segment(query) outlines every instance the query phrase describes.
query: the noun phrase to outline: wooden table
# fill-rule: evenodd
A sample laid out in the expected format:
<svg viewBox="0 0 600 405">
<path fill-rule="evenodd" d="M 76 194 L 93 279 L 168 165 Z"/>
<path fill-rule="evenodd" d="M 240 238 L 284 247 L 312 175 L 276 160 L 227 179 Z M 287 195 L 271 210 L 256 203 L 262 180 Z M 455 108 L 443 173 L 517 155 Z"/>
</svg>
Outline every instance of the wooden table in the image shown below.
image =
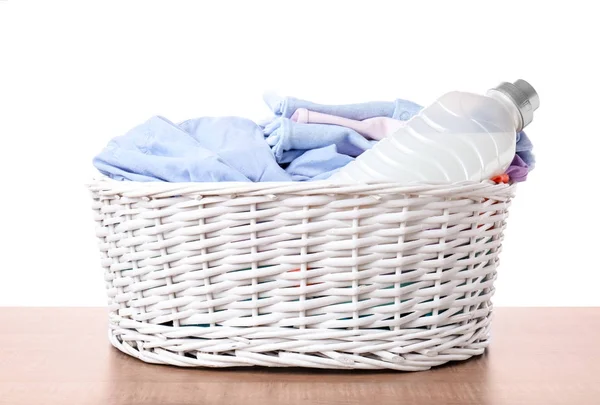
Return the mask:
<svg viewBox="0 0 600 405">
<path fill-rule="evenodd" d="M 184 369 L 146 364 L 119 352 L 107 343 L 107 311 L 97 308 L 0 308 L 0 404 L 14 405 L 27 404 L 104 404 L 195 404 L 214 403 L 250 405 L 255 404 L 348 404 L 369 403 L 374 405 L 391 404 L 508 404 L 513 405 L 600 404 L 600 308 L 497 308 L 494 322 L 492 343 L 486 354 L 470 361 L 443 366 L 429 371 L 415 373 L 253 368 L 230 370 Z"/>
</svg>

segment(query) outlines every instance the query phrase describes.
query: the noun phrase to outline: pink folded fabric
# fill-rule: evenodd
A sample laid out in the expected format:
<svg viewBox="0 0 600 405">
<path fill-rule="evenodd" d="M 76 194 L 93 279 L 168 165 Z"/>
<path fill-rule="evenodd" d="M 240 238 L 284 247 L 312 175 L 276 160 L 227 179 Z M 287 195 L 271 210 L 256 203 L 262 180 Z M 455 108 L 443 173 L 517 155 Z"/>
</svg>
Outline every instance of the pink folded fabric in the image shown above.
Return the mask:
<svg viewBox="0 0 600 405">
<path fill-rule="evenodd" d="M 406 122 L 387 117 L 376 117 L 367 119 L 360 121 L 332 115 L 312 111 L 302 108 L 298 108 L 292 116 L 290 120 L 300 123 L 329 124 L 346 127 L 354 130 L 363 136 L 370 139 L 379 140 L 395 132 L 404 126 Z"/>
</svg>

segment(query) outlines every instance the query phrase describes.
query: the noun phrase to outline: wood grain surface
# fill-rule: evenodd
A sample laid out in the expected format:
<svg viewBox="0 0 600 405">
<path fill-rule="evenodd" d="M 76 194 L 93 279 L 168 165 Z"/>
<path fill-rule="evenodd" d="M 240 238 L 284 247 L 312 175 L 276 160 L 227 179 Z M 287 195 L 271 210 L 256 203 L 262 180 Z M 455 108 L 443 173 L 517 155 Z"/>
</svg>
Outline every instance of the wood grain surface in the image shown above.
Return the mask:
<svg viewBox="0 0 600 405">
<path fill-rule="evenodd" d="M 424 372 L 410 373 L 383 371 L 332 371 L 301 369 L 184 369 L 146 364 L 119 352 L 107 343 L 107 311 L 99 308 L 0 308 L 0 404 L 62 404 L 242 404 L 360 404 L 448 404 L 509 405 L 600 404 L 600 308 L 496 308 L 493 326 L 493 340 L 486 354 L 470 361 L 452 364 Z"/>
</svg>

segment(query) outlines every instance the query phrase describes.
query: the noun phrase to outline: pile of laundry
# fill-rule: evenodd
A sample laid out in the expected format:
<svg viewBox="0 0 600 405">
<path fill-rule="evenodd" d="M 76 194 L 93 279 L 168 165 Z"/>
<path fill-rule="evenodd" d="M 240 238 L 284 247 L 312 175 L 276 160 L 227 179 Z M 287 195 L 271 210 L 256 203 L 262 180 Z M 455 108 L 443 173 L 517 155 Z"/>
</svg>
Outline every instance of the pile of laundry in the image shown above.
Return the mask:
<svg viewBox="0 0 600 405">
<path fill-rule="evenodd" d="M 399 99 L 392 102 L 372 102 L 342 105 L 323 105 L 295 98 L 268 94 L 263 98 L 275 116 L 261 124 L 242 117 L 205 117 L 188 120 L 177 124 L 157 115 L 121 136 L 114 138 L 93 160 L 95 167 L 103 174 L 115 180 L 181 182 L 212 182 L 231 181 L 252 182 L 324 180 L 382 139 L 400 129 L 406 120 L 417 114 L 422 107 L 410 101 Z M 505 175 L 493 179 L 498 182 L 520 182 L 526 180 L 528 172 L 534 168 L 535 162 L 531 142 L 523 131 L 517 134 L 516 155 Z"/>
</svg>

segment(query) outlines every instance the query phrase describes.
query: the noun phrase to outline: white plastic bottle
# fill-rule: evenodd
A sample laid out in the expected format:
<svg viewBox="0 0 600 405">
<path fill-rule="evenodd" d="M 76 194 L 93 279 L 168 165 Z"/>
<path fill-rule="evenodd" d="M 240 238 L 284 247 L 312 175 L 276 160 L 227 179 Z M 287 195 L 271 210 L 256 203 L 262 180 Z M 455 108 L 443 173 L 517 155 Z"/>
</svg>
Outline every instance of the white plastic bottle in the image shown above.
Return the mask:
<svg viewBox="0 0 600 405">
<path fill-rule="evenodd" d="M 539 98 L 533 87 L 524 80 L 518 80 L 513 83 L 503 83 L 482 95 L 460 92 L 451 92 L 444 95 L 410 119 L 402 129 L 383 139 L 332 176 L 330 180 L 336 182 L 395 182 L 400 184 L 419 183 L 443 184 L 464 181 L 481 181 L 503 173 L 509 166 L 515 155 L 516 134 L 533 120 L 533 111 L 539 107 Z"/>
</svg>

